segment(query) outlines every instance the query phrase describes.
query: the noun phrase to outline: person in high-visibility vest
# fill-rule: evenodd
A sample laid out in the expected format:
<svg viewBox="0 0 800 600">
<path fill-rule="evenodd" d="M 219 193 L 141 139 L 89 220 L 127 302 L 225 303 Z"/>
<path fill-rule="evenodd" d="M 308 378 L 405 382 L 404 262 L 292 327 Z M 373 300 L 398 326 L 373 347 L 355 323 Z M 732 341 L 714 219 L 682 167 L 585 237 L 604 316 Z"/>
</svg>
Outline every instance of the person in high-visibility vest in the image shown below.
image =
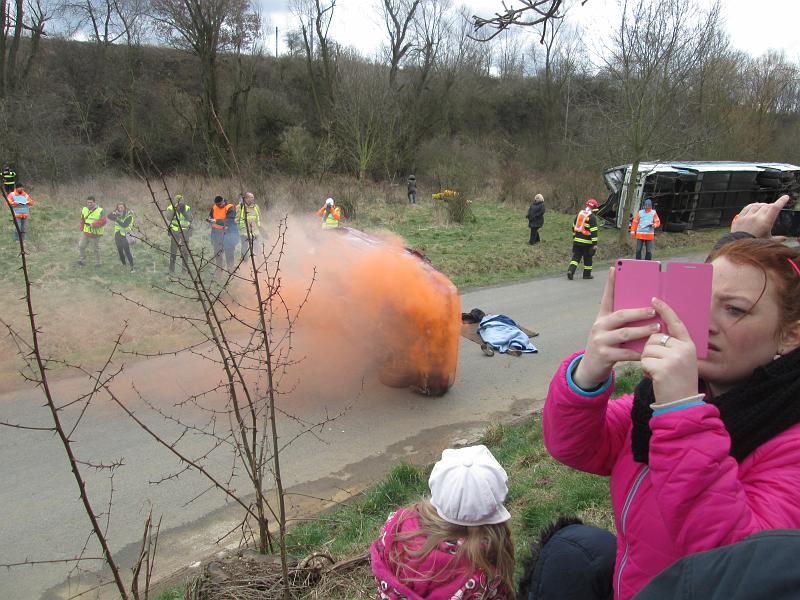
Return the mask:
<svg viewBox="0 0 800 600">
<path fill-rule="evenodd" d="M 316 214 L 318 217 L 322 217 L 322 229 L 332 229 L 340 227 L 341 213 L 341 208 L 335 205 L 335 200 L 331 197 L 326 199 L 324 206 L 318 210 Z"/>
<path fill-rule="evenodd" d="M 640 261 L 643 247 L 645 248 L 645 260 L 651 260 L 653 255 L 654 238 L 656 229 L 661 227 L 660 219 L 653 207 L 652 199 L 646 198 L 643 204 L 643 208 L 637 212 L 633 219 L 630 229 L 630 234 L 636 238 L 636 259 Z"/>
<path fill-rule="evenodd" d="M 107 218 L 102 207 L 98 206 L 94 196 L 88 196 L 81 212 L 80 228 L 82 235 L 79 245 L 79 266 L 85 266 L 86 248 L 91 243 L 95 257 L 95 266 L 99 267 L 101 263 L 99 245 L 100 240 L 104 233 L 104 228 L 107 222 Z"/>
<path fill-rule="evenodd" d="M 17 178 L 17 174 L 8 164 L 4 164 L 3 169 L 0 175 L 2 177 L 2 181 L 4 192 L 6 195 L 12 192 L 15 188 L 17 184 L 16 180 Z"/>
<path fill-rule="evenodd" d="M 239 205 L 237 211 L 237 220 L 241 241 L 241 256 L 243 261 L 248 259 L 251 246 L 258 252 L 261 248 L 261 212 L 259 206 L 255 203 L 254 196 L 250 191 L 244 194 L 242 201 Z"/>
<path fill-rule="evenodd" d="M 132 231 L 135 217 L 133 211 L 128 210 L 125 203 L 118 203 L 115 210 L 108 214 L 108 219 L 114 222 L 114 238 L 120 261 L 123 266 L 129 266 L 131 274 L 135 272 L 134 266 L 134 262 L 130 248 L 130 235 Z"/>
<path fill-rule="evenodd" d="M 598 239 L 597 235 L 598 229 L 597 219 L 594 213 L 599 205 L 595 199 L 591 198 L 586 203 L 585 208 L 578 213 L 573 224 L 573 250 L 572 259 L 569 265 L 567 275 L 568 279 L 572 280 L 581 260 L 583 261 L 583 279 L 592 279 L 593 257 L 596 251 Z"/>
<path fill-rule="evenodd" d="M 178 250 L 180 250 L 182 258 L 182 267 L 184 272 L 188 272 L 189 256 L 188 248 L 189 240 L 193 231 L 192 221 L 194 216 L 190 205 L 186 203 L 182 194 L 176 194 L 172 202 L 166 207 L 165 216 L 168 223 L 168 234 L 170 238 L 170 249 L 169 274 L 174 274 Z"/>
<path fill-rule="evenodd" d="M 28 219 L 30 215 L 30 209 L 33 205 L 33 200 L 26 192 L 22 183 L 17 182 L 13 190 L 6 196 L 7 204 L 12 207 L 16 224 L 13 234 L 15 241 L 24 240 L 27 229 Z"/>
<path fill-rule="evenodd" d="M 232 274 L 235 266 L 235 249 L 239 241 L 239 232 L 236 220 L 236 207 L 221 196 L 216 196 L 209 212 L 208 221 L 211 227 L 211 238 L 213 250 L 213 256 L 212 261 L 215 268 L 215 276 L 219 276 L 223 268 L 221 263 L 224 252 L 228 275 Z"/>
</svg>

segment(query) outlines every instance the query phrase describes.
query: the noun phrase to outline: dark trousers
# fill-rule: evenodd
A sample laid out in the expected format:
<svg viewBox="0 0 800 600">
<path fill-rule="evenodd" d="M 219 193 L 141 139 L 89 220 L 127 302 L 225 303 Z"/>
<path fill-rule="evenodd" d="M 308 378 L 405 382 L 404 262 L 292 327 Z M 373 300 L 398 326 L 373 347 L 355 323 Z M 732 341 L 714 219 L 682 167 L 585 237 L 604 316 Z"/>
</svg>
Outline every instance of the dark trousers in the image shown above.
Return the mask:
<svg viewBox="0 0 800 600">
<path fill-rule="evenodd" d="M 540 237 L 538 232 L 539 228 L 537 227 L 530 227 L 530 238 L 528 244 L 532 245 L 539 242 L 540 241 Z"/>
<path fill-rule="evenodd" d="M 520 583 L 518 600 L 611 600 L 613 596 L 613 579 L 616 554 L 616 537 L 606 530 L 581 524 L 572 524 L 555 531 L 543 546 L 534 545 L 532 552 L 535 562 L 527 566 Z"/>
<path fill-rule="evenodd" d="M 232 274 L 235 264 L 235 245 L 225 244 L 224 241 L 223 235 L 218 235 L 212 236 L 213 256 L 212 262 L 213 262 L 215 269 L 215 274 L 219 273 L 223 269 L 222 260 L 223 254 L 224 254 L 228 272 Z"/>
<path fill-rule="evenodd" d="M 641 259 L 642 249 L 645 248 L 645 260 L 651 260 L 653 255 L 653 240 L 636 239 L 636 259 L 639 260 Z"/>
<path fill-rule="evenodd" d="M 169 272 L 174 274 L 177 255 L 179 248 L 183 261 L 182 267 L 185 272 L 189 272 L 186 266 L 189 262 L 188 242 L 189 234 L 184 230 L 184 237 L 187 239 L 185 244 L 180 232 L 170 232 L 170 253 Z"/>
<path fill-rule="evenodd" d="M 129 266 L 133 269 L 134 263 L 129 242 L 126 236 L 122 235 L 118 232 L 115 232 L 115 236 L 114 238 L 120 261 L 124 266 L 126 263 L 126 258 Z"/>
<path fill-rule="evenodd" d="M 584 276 L 591 275 L 593 260 L 593 251 L 594 245 L 590 244 L 573 244 L 573 252 L 572 259 L 570 263 L 568 271 L 574 273 L 577 269 L 581 261 L 583 261 L 584 269 Z"/>
<path fill-rule="evenodd" d="M 416 190 L 409 190 L 408 193 L 408 199 L 410 203 L 415 204 L 416 202 Z"/>
</svg>

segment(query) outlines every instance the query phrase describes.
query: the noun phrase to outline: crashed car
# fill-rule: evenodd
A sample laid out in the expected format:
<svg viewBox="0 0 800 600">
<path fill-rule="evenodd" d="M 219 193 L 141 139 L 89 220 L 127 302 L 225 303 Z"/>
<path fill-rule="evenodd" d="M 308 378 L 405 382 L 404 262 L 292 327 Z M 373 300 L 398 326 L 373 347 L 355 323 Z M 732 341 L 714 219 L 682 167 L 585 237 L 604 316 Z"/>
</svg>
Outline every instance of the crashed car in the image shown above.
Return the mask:
<svg viewBox="0 0 800 600">
<path fill-rule="evenodd" d="M 461 311 L 458 290 L 446 276 L 434 268 L 422 252 L 406 247 L 400 238 L 387 232 L 368 233 L 348 226 L 325 232 L 334 245 L 325 248 L 340 257 L 345 268 L 340 269 L 336 285 L 343 308 L 342 312 L 368 322 L 368 334 L 369 352 L 373 357 L 378 379 L 386 386 L 411 389 L 423 395 L 442 396 L 454 384 L 457 372 Z M 345 339 L 349 332 L 341 332 Z"/>
<path fill-rule="evenodd" d="M 743 207 L 752 202 L 772 202 L 786 193 L 791 199 L 776 221 L 773 235 L 800 236 L 800 204 L 797 197 L 800 192 L 800 167 L 783 163 L 757 163 L 721 161 L 688 161 L 684 162 L 640 162 L 632 199 L 627 196 L 632 173 L 632 165 L 621 165 L 604 171 L 604 180 L 610 193 L 606 202 L 599 207 L 598 214 L 604 225 L 618 228 L 627 227 L 634 214 L 640 209 L 645 198 L 650 198 L 661 219 L 664 231 L 677 232 L 706 227 L 728 226 Z"/>
</svg>

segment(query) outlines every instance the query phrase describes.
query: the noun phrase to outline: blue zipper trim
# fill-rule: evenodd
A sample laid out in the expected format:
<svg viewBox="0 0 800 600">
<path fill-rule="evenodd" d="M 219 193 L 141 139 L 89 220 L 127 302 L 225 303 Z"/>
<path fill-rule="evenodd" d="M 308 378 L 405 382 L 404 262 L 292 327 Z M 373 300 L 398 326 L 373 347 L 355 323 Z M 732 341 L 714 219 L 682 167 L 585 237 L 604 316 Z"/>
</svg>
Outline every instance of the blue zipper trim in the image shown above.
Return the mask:
<svg viewBox="0 0 800 600">
<path fill-rule="evenodd" d="M 622 574 L 628 558 L 629 545 L 626 530 L 626 525 L 628 512 L 635 496 L 645 476 L 649 471 L 649 466 L 644 465 L 629 491 L 622 509 L 621 520 L 621 528 L 623 536 L 625 536 L 625 550 L 622 557 L 619 570 L 617 574 L 617 584 L 615 587 L 615 597 L 620 598 L 620 587 Z"/>
</svg>

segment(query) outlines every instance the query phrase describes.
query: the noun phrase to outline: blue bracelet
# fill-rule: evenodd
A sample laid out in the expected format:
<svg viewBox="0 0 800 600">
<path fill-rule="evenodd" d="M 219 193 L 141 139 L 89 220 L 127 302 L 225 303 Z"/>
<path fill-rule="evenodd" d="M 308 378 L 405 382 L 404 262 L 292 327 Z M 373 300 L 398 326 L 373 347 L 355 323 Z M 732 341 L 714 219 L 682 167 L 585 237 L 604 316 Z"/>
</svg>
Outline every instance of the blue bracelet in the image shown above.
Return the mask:
<svg viewBox="0 0 800 600">
<path fill-rule="evenodd" d="M 613 372 L 608 378 L 600 387 L 594 390 L 585 390 L 579 387 L 572 379 L 572 372 L 579 361 L 583 358 L 584 354 L 580 354 L 571 361 L 567 367 L 566 374 L 567 383 L 571 390 L 577 394 L 587 397 L 596 397 L 607 391 L 611 385 L 613 380 Z"/>
<path fill-rule="evenodd" d="M 656 410 L 653 411 L 653 416 L 658 416 L 670 412 L 682 410 L 688 408 L 702 405 L 707 404 L 702 400 L 696 400 L 696 401 L 688 403 Z"/>
</svg>

